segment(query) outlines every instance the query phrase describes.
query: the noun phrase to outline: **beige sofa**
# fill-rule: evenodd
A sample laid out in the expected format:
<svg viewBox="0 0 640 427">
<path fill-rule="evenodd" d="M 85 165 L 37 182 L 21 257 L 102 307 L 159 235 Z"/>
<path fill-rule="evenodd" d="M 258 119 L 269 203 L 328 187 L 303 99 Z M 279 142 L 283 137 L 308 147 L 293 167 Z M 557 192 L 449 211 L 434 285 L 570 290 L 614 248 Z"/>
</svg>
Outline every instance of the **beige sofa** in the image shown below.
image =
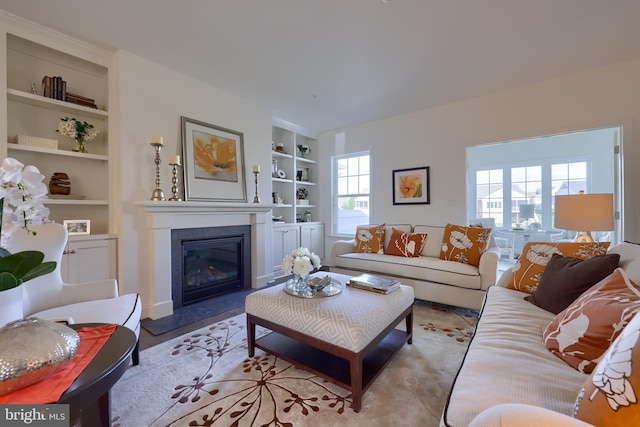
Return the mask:
<svg viewBox="0 0 640 427">
<path fill-rule="evenodd" d="M 443 260 L 439 258 L 445 227 L 421 225 L 396 224 L 387 226 L 385 234 L 385 251 L 388 246 L 391 234 L 391 226 L 406 232 L 427 233 L 428 237 L 420 257 L 408 258 L 384 254 L 366 253 L 354 253 L 355 239 L 336 241 L 332 247 L 330 266 L 332 272 L 350 275 L 357 275 L 364 272 L 385 277 L 399 278 L 403 284 L 412 286 L 416 298 L 445 304 L 476 309 L 481 307 L 486 290 L 496 283 L 500 250 L 491 237 L 488 250 L 481 256 L 479 267 L 452 261 Z"/>
<path fill-rule="evenodd" d="M 497 284 L 488 290 L 476 331 L 454 383 L 441 419 L 441 426 L 513 426 L 517 427 L 536 426 L 584 426 L 588 425 L 569 416 L 576 400 L 578 393 L 588 376 L 576 370 L 548 351 L 542 337 L 542 329 L 556 316 L 522 299 L 528 294 L 504 288 L 512 270 L 507 270 L 500 278 Z M 620 253 L 620 265 L 634 282 L 640 283 L 640 244 L 622 243 L 610 248 L 609 253 Z"/>
</svg>

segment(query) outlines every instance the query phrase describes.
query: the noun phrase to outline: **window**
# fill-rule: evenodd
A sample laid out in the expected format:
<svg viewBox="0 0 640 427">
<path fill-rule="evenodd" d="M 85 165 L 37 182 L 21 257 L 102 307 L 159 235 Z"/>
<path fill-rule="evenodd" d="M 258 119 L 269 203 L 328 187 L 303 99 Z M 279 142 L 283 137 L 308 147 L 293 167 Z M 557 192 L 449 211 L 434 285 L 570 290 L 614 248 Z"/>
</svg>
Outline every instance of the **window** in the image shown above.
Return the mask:
<svg viewBox="0 0 640 427">
<path fill-rule="evenodd" d="M 338 235 L 345 235 L 354 236 L 358 225 L 369 224 L 370 194 L 370 155 L 368 151 L 335 156 L 332 158 L 333 204 L 333 234 Z"/>
<path fill-rule="evenodd" d="M 588 193 L 614 193 L 614 200 L 621 200 L 620 187 L 620 140 L 621 128 L 614 127 L 590 130 L 473 147 L 467 148 L 468 175 L 468 189 L 467 202 L 469 219 L 493 218 L 497 228 L 510 228 L 519 227 L 537 230 L 554 230 L 555 194 L 577 194 L 581 191 Z M 614 234 L 621 235 L 620 223 L 616 221 L 616 229 Z M 565 230 L 566 237 L 571 238 L 571 230 Z M 615 209 L 619 212 L 619 202 L 615 202 Z M 620 240 L 618 236 L 611 241 Z"/>
</svg>

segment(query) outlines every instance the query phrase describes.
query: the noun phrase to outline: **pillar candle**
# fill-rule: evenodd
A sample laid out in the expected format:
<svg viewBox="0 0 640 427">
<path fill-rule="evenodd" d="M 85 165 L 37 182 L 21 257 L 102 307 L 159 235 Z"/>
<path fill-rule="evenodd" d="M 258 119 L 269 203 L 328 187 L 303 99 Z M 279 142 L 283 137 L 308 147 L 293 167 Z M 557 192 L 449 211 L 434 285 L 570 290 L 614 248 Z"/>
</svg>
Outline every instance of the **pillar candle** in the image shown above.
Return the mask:
<svg viewBox="0 0 640 427">
<path fill-rule="evenodd" d="M 259 173 L 260 171 L 260 165 L 253 165 L 253 172 L 255 173 Z"/>
<path fill-rule="evenodd" d="M 155 135 L 155 136 L 152 137 L 152 142 L 154 143 L 163 144 L 163 138 L 164 137 Z"/>
<path fill-rule="evenodd" d="M 180 157 L 181 156 L 173 154 L 175 155 L 171 155 L 169 159 L 169 164 L 174 165 L 176 165 L 181 166 Z"/>
</svg>

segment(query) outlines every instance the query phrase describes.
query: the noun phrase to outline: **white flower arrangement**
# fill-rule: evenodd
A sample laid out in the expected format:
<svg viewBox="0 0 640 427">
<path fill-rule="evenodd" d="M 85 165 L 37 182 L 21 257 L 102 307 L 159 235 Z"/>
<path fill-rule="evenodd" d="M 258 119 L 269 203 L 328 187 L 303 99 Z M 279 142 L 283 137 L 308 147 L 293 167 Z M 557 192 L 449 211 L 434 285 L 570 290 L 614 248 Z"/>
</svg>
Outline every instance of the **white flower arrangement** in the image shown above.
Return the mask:
<svg viewBox="0 0 640 427">
<path fill-rule="evenodd" d="M 282 269 L 284 273 L 291 274 L 291 273 L 299 275 L 304 280 L 312 271 L 321 267 L 320 258 L 306 248 L 301 247 L 292 251 L 291 255 L 285 256 L 282 263 Z"/>
<path fill-rule="evenodd" d="M 35 166 L 25 166 L 15 158 L 5 158 L 0 167 L 0 222 L 1 246 L 6 246 L 7 240 L 18 228 L 23 228 L 32 234 L 36 234 L 29 229 L 29 225 L 43 223 L 48 219 L 49 209 L 44 206 L 43 201 L 48 193 L 47 187 L 43 182 L 44 177 Z"/>
<path fill-rule="evenodd" d="M 74 118 L 65 117 L 61 119 L 58 125 L 57 132 L 63 135 L 71 138 L 81 143 L 93 140 L 98 135 L 99 131 L 91 124 L 86 121 L 82 122 Z"/>
</svg>

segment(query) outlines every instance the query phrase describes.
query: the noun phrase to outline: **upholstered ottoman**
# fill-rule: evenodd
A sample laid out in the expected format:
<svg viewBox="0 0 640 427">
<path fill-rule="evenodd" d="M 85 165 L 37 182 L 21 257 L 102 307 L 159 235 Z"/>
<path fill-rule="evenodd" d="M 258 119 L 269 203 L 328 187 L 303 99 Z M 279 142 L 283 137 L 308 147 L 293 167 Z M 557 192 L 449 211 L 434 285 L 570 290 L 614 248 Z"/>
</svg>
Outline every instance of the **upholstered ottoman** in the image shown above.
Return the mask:
<svg viewBox="0 0 640 427">
<path fill-rule="evenodd" d="M 414 295 L 412 287 L 402 285 L 398 289 L 386 295 L 345 286 L 351 276 L 322 272 L 315 275 L 323 276 L 329 274 L 343 284 L 343 292 L 334 296 L 319 298 L 302 298 L 286 293 L 282 284 L 251 293 L 246 297 L 245 310 L 247 315 L 248 351 L 250 357 L 254 356 L 255 348 L 259 348 L 350 391 L 352 395 L 352 409 L 356 412 L 360 411 L 363 394 L 374 381 L 382 370 L 405 343 L 411 344 Z M 274 332 L 255 340 L 255 325 L 262 326 Z M 406 323 L 405 331 L 394 328 L 404 319 Z"/>
</svg>

